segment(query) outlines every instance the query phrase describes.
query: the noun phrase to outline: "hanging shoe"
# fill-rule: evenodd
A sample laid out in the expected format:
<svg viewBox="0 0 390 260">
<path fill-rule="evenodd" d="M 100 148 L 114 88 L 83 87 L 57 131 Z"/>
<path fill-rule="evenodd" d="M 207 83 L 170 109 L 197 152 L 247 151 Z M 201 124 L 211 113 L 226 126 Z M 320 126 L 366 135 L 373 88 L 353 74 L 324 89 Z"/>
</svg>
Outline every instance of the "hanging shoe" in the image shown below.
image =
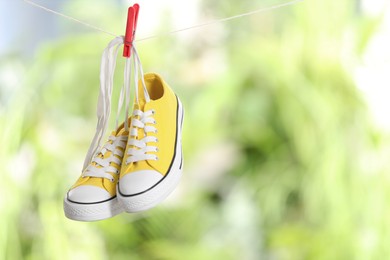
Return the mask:
<svg viewBox="0 0 390 260">
<path fill-rule="evenodd" d="M 67 217 L 74 220 L 85 221 L 92 221 L 105 219 L 113 216 L 123 211 L 116 197 L 116 185 L 118 181 L 119 174 L 128 136 L 128 123 L 127 116 L 125 122 L 117 128 L 109 137 L 107 142 L 102 146 L 102 141 L 106 132 L 111 110 L 111 100 L 113 88 L 113 78 L 115 69 L 116 59 L 119 48 L 123 43 L 123 37 L 117 37 L 111 41 L 103 52 L 100 73 L 100 89 L 98 101 L 97 112 L 98 120 L 96 128 L 96 132 L 91 144 L 84 162 L 83 170 L 81 176 L 65 195 L 64 202 L 64 212 Z M 118 117 L 123 101 L 123 94 L 128 86 L 129 63 L 127 60 L 125 68 L 125 84 L 121 91 L 120 101 L 118 105 L 118 113 L 116 123 L 118 127 Z"/>
<path fill-rule="evenodd" d="M 122 125 L 117 131 L 112 133 L 103 147 L 100 152 L 96 155 L 77 181 L 67 193 L 64 202 L 64 210 L 66 217 L 74 220 L 85 221 L 91 221 L 100 220 L 112 217 L 124 211 L 116 197 L 116 187 L 119 177 L 119 173 L 128 136 L 128 133 Z"/>
<path fill-rule="evenodd" d="M 118 198 L 127 212 L 137 212 L 146 210 L 155 206 L 169 195 L 177 186 L 181 176 L 183 164 L 182 145 L 181 141 L 183 117 L 183 108 L 181 102 L 163 79 L 157 74 L 150 73 L 142 77 L 136 89 L 136 101 L 131 119 L 132 119 L 128 141 L 121 169 L 117 193 Z"/>
</svg>

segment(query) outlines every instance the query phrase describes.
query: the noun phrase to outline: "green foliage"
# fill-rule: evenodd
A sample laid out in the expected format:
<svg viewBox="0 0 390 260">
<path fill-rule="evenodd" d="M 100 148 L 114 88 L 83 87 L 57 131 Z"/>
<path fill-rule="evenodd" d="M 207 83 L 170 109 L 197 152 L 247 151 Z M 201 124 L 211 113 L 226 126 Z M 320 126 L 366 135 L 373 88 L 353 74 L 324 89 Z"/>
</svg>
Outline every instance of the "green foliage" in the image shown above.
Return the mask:
<svg viewBox="0 0 390 260">
<path fill-rule="evenodd" d="M 66 191 L 79 175 L 83 159 L 95 128 L 95 110 L 98 92 L 100 55 L 109 39 L 95 34 L 73 35 L 42 46 L 30 66 L 22 64 L 16 56 L 0 61 L 0 71 L 21 77 L 7 81 L 1 77 L 0 108 L 1 136 L 0 163 L 3 180 L 0 184 L 0 259 L 309 259 L 387 259 L 390 255 L 390 232 L 388 222 L 390 216 L 388 170 L 389 151 L 385 149 L 389 141 L 387 136 L 373 127 L 365 103 L 355 85 L 343 54 L 349 48 L 349 60 L 357 59 L 381 20 L 369 20 L 354 13 L 353 2 L 306 1 L 297 5 L 202 29 L 187 38 L 171 37 L 139 43 L 138 49 L 146 71 L 154 70 L 163 75 L 182 99 L 186 112 L 184 135 L 185 168 L 183 180 L 174 195 L 158 207 L 145 213 L 125 214 L 96 223 L 79 223 L 65 219 L 62 210 L 62 200 Z M 106 4 L 93 3 L 97 13 L 88 20 L 99 21 L 103 8 L 105 28 L 119 27 L 117 6 Z M 206 11 L 219 17 L 235 14 L 234 6 L 222 3 L 204 3 Z M 119 64 L 115 77 L 116 87 L 114 97 L 116 101 L 122 80 L 123 64 Z M 243 10 L 256 7 L 256 3 L 242 0 L 236 7 Z M 82 11 L 86 2 L 73 2 L 64 8 Z M 346 47 L 345 40 L 346 33 L 355 35 L 354 45 Z"/>
</svg>

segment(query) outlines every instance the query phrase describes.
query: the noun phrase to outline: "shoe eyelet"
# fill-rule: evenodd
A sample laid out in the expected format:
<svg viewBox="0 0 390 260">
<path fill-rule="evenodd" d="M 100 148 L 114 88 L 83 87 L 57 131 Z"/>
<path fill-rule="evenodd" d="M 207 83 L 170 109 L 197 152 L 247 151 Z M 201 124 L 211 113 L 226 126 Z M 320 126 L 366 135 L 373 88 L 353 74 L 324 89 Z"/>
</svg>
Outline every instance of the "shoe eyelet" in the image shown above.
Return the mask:
<svg viewBox="0 0 390 260">
<path fill-rule="evenodd" d="M 151 111 L 153 115 L 156 113 L 154 109 Z"/>
<path fill-rule="evenodd" d="M 158 161 L 159 159 L 160 158 L 156 156 L 155 160 Z"/>
<path fill-rule="evenodd" d="M 114 183 L 115 179 L 111 178 L 113 179 L 110 179 L 111 182 Z"/>
<path fill-rule="evenodd" d="M 157 139 L 156 137 L 155 142 L 159 142 L 158 137 Z"/>
<path fill-rule="evenodd" d="M 158 152 L 159 150 L 156 146 L 155 152 Z"/>
<path fill-rule="evenodd" d="M 158 133 L 158 132 L 157 128 L 155 131 L 154 129 L 154 133 Z"/>
</svg>

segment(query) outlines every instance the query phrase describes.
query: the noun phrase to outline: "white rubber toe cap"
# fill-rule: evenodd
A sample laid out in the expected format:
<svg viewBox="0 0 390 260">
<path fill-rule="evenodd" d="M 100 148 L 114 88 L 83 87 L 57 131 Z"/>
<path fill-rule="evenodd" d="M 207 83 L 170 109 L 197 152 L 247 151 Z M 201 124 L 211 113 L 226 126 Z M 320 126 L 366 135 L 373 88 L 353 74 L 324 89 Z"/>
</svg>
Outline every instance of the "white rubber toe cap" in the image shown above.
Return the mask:
<svg viewBox="0 0 390 260">
<path fill-rule="evenodd" d="M 94 186 L 90 185 L 81 185 L 69 191 L 67 197 L 69 201 L 81 203 L 92 203 L 105 201 L 111 198 L 112 197 L 109 192 L 99 187 Z"/>
<path fill-rule="evenodd" d="M 120 178 L 119 185 L 119 190 L 121 194 L 126 195 L 132 195 L 143 192 L 149 189 L 159 182 L 164 176 L 159 173 L 159 172 L 151 170 L 141 170 L 143 171 L 139 171 L 128 174 Z"/>
</svg>

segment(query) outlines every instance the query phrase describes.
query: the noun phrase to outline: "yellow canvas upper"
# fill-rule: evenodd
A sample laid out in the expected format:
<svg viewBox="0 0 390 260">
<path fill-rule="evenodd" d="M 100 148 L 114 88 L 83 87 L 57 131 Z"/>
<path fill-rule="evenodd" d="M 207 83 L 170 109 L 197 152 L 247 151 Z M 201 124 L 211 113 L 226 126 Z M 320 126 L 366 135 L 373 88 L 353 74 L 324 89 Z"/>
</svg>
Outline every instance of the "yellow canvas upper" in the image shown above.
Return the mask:
<svg viewBox="0 0 390 260">
<path fill-rule="evenodd" d="M 114 177 L 114 181 L 105 178 L 84 176 L 83 177 L 83 173 L 76 182 L 71 188 L 72 189 L 82 185 L 90 185 L 99 187 L 104 189 L 111 194 L 109 195 L 116 196 L 116 185 L 120 175 L 113 173 L 108 172 Z M 116 136 L 127 136 L 129 131 L 125 131 L 123 122 L 117 130 L 112 132 L 111 135 Z M 112 155 L 112 151 L 107 151 L 103 157 L 102 153 L 98 153 L 96 156 L 103 158 L 108 158 Z M 111 162 L 111 165 L 119 171 L 122 166 L 115 163 L 116 162 Z M 93 161 L 92 164 L 97 168 L 102 168 L 102 166 L 96 165 Z M 122 161 L 122 158 L 115 154 L 113 155 Z M 123 148 L 119 147 L 117 148 L 123 151 Z M 112 143 L 112 140 L 107 142 Z"/>
<path fill-rule="evenodd" d="M 155 154 L 158 156 L 158 160 L 152 160 L 142 161 L 126 164 L 126 160 L 128 157 L 127 150 L 131 146 L 127 145 L 121 169 L 120 177 L 133 172 L 143 170 L 155 170 L 164 176 L 167 173 L 172 161 L 174 155 L 177 126 L 177 110 L 178 104 L 176 96 L 167 84 L 162 79 L 159 75 L 152 73 L 144 74 L 145 83 L 150 97 L 150 102 L 146 102 L 144 97 L 142 84 L 140 80 L 138 87 L 139 97 L 139 104 L 134 104 L 134 109 L 138 109 L 142 111 L 155 110 L 154 118 L 157 123 L 152 125 L 157 129 L 157 133 L 146 133 L 157 137 L 158 141 L 157 143 L 147 143 L 147 145 L 155 146 L 158 148 L 158 152 L 150 152 L 151 154 Z M 145 135 L 143 129 L 138 129 L 138 135 L 137 139 L 142 139 Z"/>
</svg>

